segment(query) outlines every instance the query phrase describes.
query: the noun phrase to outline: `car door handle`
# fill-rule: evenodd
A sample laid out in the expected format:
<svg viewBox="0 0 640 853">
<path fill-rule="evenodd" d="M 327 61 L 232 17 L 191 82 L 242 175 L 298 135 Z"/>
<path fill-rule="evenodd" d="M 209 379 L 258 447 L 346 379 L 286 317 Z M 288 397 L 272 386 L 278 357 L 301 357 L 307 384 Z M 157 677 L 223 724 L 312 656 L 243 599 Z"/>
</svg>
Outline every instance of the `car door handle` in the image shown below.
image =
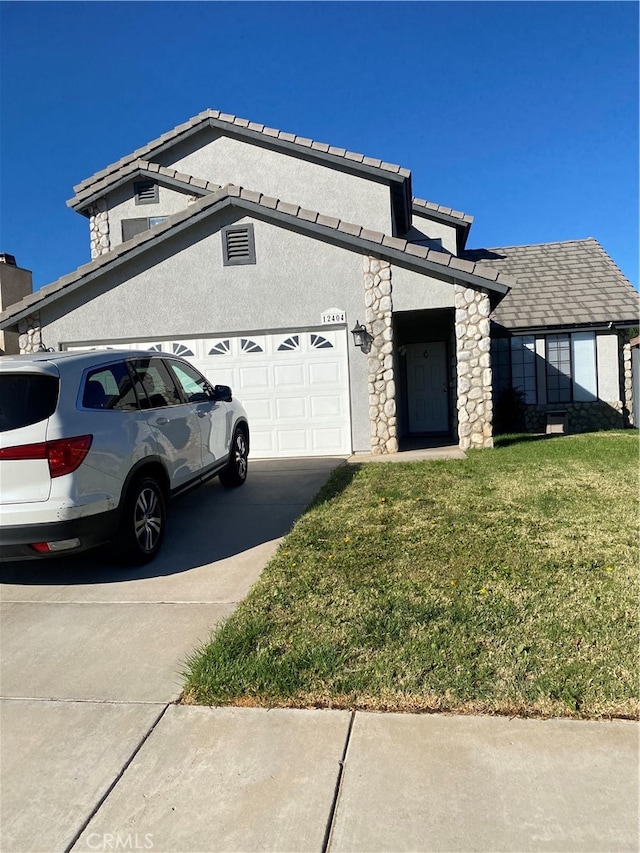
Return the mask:
<svg viewBox="0 0 640 853">
<path fill-rule="evenodd" d="M 156 425 L 160 426 L 164 426 L 170 422 L 170 419 L 165 417 L 160 417 L 155 421 Z"/>
<path fill-rule="evenodd" d="M 197 411 L 197 415 L 199 418 L 203 418 L 207 416 L 207 411 L 203 409 L 201 409 Z"/>
</svg>

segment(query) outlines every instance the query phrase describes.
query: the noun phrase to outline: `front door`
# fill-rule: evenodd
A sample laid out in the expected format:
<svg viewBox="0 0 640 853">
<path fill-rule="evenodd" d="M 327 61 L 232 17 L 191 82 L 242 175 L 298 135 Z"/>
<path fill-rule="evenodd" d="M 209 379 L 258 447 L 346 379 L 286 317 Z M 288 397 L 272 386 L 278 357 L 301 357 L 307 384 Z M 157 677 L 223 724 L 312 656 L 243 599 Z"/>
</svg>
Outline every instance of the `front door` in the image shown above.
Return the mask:
<svg viewBox="0 0 640 853">
<path fill-rule="evenodd" d="M 444 433 L 449 431 L 448 404 L 447 358 L 447 347 L 444 341 L 419 344 L 411 344 L 406 347 L 407 378 L 409 429 L 411 433 L 440 432 Z"/>
</svg>

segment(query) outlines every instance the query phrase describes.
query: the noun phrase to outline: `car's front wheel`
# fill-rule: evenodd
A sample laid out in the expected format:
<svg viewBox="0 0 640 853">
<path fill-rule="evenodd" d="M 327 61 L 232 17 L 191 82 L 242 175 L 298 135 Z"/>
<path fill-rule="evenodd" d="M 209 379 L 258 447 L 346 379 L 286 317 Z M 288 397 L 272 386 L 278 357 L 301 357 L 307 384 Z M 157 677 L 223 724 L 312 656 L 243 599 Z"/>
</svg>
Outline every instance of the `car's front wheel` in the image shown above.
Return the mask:
<svg viewBox="0 0 640 853">
<path fill-rule="evenodd" d="M 159 551 L 164 537 L 166 524 L 166 511 L 164 495 L 158 483 L 151 477 L 143 476 L 132 483 L 125 498 L 119 525 L 114 542 L 115 554 L 119 561 L 127 564 L 142 565 L 153 560 Z"/>
<path fill-rule="evenodd" d="M 237 429 L 234 434 L 231 444 L 229 461 L 225 469 L 220 473 L 219 477 L 222 484 L 227 487 L 234 487 L 242 485 L 246 479 L 248 471 L 248 459 L 249 447 L 247 438 L 243 430 Z"/>
</svg>

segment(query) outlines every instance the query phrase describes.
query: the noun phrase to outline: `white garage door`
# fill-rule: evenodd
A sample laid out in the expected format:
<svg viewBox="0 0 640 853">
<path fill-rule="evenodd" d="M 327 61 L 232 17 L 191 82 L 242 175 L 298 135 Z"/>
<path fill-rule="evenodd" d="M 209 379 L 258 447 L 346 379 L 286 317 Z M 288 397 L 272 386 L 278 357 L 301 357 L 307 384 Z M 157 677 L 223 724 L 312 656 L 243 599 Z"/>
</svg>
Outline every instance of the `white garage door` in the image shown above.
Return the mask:
<svg viewBox="0 0 640 853">
<path fill-rule="evenodd" d="M 251 457 L 256 458 L 271 458 L 293 456 L 343 455 L 351 453 L 351 440 L 346 329 L 323 329 L 260 335 L 219 336 L 194 340 L 155 339 L 125 345 L 129 348 L 156 349 L 177 354 L 192 362 L 212 383 L 230 385 L 245 407 L 249 419 L 251 434 Z"/>
</svg>

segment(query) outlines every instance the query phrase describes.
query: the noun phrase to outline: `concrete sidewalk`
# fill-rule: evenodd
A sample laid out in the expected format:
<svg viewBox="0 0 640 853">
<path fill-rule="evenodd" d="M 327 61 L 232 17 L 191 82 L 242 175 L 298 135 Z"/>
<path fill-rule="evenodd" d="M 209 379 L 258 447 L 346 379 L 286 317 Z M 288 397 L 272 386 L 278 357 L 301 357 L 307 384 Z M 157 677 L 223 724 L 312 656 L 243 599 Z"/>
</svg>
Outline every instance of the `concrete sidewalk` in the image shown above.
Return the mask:
<svg viewBox="0 0 640 853">
<path fill-rule="evenodd" d="M 335 711 L 109 704 L 88 707 L 88 703 L 57 703 L 54 714 L 86 734 L 69 745 L 49 737 L 57 724 L 41 702 L 40 720 L 18 700 L 5 704 L 5 761 L 36 763 L 38 772 L 21 776 L 30 782 L 3 790 L 3 810 L 9 817 L 22 814 L 18 825 L 5 826 L 5 851 L 75 851 L 146 850 L 181 853 L 201 851 L 382 851 L 636 851 L 638 847 L 638 726 L 632 722 L 543 721 L 484 717 L 355 713 Z M 30 745 L 22 754 L 10 750 L 16 732 Z M 20 730 L 27 718 L 34 727 L 28 737 Z M 93 727 L 87 732 L 82 716 L 90 717 Z"/>
</svg>

